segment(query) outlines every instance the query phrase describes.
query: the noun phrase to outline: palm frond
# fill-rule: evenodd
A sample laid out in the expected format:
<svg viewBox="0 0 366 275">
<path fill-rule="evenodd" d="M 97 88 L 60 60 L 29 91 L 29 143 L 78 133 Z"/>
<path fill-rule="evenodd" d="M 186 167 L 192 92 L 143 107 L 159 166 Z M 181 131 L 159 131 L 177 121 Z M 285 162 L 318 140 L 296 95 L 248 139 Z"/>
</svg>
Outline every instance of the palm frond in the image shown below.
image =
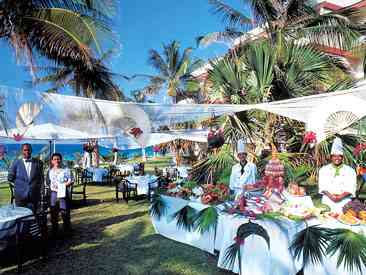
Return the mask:
<svg viewBox="0 0 366 275">
<path fill-rule="evenodd" d="M 240 263 L 241 259 L 239 258 L 240 244 L 237 242 L 235 242 L 226 249 L 225 252 L 223 262 L 224 266 L 228 269 L 231 270 L 233 269 L 236 258 L 238 258 L 239 264 L 240 265 L 241 265 Z"/>
<path fill-rule="evenodd" d="M 201 234 L 208 232 L 215 232 L 216 230 L 217 225 L 218 221 L 218 214 L 217 210 L 214 206 L 210 206 L 198 212 L 196 217 L 194 218 L 195 222 L 195 226 Z"/>
<path fill-rule="evenodd" d="M 269 250 L 270 248 L 270 238 L 267 231 L 261 225 L 248 221 L 250 222 L 241 225 L 238 229 L 237 234 L 237 238 L 239 238 L 241 240 L 245 240 L 245 239 L 253 234 L 263 238 L 266 242 Z"/>
<path fill-rule="evenodd" d="M 187 205 L 180 210 L 173 214 L 173 216 L 177 221 L 177 228 L 182 230 L 191 231 L 194 229 L 194 218 L 196 215 L 196 210 L 188 205 Z"/>
<path fill-rule="evenodd" d="M 245 28 L 245 26 L 250 26 L 251 23 L 252 25 L 252 20 L 239 11 L 235 9 L 221 1 L 217 0 L 209 0 L 209 2 L 213 7 L 213 13 L 216 14 L 221 15 L 224 22 L 233 27 L 238 26 Z"/>
<path fill-rule="evenodd" d="M 193 166 L 192 171 L 193 179 L 197 181 L 201 181 L 208 180 L 211 176 L 215 174 L 216 171 L 221 171 L 226 168 L 230 167 L 234 164 L 234 160 L 231 149 L 230 145 L 225 145 L 220 148 L 219 153 L 209 155 L 208 158 L 197 163 Z"/>
<path fill-rule="evenodd" d="M 206 47 L 214 43 L 224 43 L 230 45 L 233 43 L 235 39 L 240 37 L 244 35 L 244 32 L 231 28 L 226 28 L 224 31 L 220 32 L 214 32 L 203 35 L 196 38 L 196 42 L 197 46 L 202 47 Z"/>
<path fill-rule="evenodd" d="M 160 218 L 166 214 L 167 207 L 160 195 L 157 194 L 153 196 L 151 205 L 150 206 L 149 210 L 149 214 L 153 217 L 159 220 L 160 220 Z"/>
<path fill-rule="evenodd" d="M 329 237 L 329 245 L 327 248 L 326 253 L 331 256 L 333 256 L 338 252 L 337 267 L 343 265 L 348 272 L 353 273 L 354 269 L 357 269 L 361 275 L 363 269 L 366 265 L 366 237 L 362 235 L 347 229 L 333 229 Z"/>
<path fill-rule="evenodd" d="M 303 267 L 307 266 L 310 263 L 315 264 L 322 263 L 323 259 L 325 255 L 328 242 L 329 234 L 330 232 L 328 228 L 319 227 L 318 225 L 313 225 L 315 226 L 310 226 L 299 232 L 295 236 L 294 240 L 290 246 L 290 250 L 294 253 L 294 257 L 298 259 L 302 256 L 302 263 Z"/>
<path fill-rule="evenodd" d="M 230 265 L 228 266 L 232 268 L 235 261 L 236 257 L 238 257 L 239 263 L 239 275 L 242 272 L 240 252 L 240 246 L 245 244 L 245 239 L 252 235 L 256 235 L 263 238 L 266 242 L 269 250 L 270 248 L 270 238 L 267 231 L 260 225 L 250 221 L 247 223 L 245 223 L 239 226 L 235 239 L 235 243 L 229 246 L 226 250 L 224 256 L 224 263 Z"/>
</svg>

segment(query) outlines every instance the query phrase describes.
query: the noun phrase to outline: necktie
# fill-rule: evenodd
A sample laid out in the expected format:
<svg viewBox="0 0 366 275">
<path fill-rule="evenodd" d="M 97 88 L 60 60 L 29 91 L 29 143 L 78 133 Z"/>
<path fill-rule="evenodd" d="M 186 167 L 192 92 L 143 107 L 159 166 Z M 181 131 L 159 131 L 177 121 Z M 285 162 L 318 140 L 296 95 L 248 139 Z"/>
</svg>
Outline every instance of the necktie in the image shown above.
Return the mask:
<svg viewBox="0 0 366 275">
<path fill-rule="evenodd" d="M 244 172 L 244 167 L 241 163 L 241 176 Z"/>
<path fill-rule="evenodd" d="M 32 162 L 31 159 L 25 159 L 25 162 L 28 163 Z"/>
</svg>

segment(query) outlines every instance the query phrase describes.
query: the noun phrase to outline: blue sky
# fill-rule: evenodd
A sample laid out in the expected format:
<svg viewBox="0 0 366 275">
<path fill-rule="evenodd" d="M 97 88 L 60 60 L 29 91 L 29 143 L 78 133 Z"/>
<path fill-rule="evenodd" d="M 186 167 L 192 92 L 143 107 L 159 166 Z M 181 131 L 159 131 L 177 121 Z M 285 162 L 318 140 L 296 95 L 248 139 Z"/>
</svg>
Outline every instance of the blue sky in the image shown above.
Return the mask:
<svg viewBox="0 0 366 275">
<path fill-rule="evenodd" d="M 119 54 L 110 61 L 113 72 L 129 75 L 140 73 L 150 74 L 155 73 L 147 63 L 148 51 L 151 49 L 161 50 L 163 43 L 168 43 L 174 40 L 178 40 L 181 44 L 182 48 L 190 47 L 195 47 L 195 38 L 203 34 L 224 29 L 224 25 L 219 17 L 211 13 L 211 7 L 208 3 L 208 0 L 119 0 L 119 10 L 113 28 L 118 35 L 122 46 Z M 31 80 L 29 73 L 22 64 L 16 65 L 14 53 L 6 43 L 2 42 L 0 45 L 0 54 L 2 67 L 0 77 L 0 85 L 30 88 L 24 83 Z M 227 46 L 221 44 L 217 44 L 206 48 L 194 49 L 193 56 L 206 60 L 213 57 L 221 55 L 227 51 Z M 144 82 L 140 80 L 136 80 L 131 82 L 116 80 L 127 95 L 130 90 L 143 87 Z M 242 0 L 226 0 L 225 2 L 236 7 L 241 4 Z"/>
</svg>

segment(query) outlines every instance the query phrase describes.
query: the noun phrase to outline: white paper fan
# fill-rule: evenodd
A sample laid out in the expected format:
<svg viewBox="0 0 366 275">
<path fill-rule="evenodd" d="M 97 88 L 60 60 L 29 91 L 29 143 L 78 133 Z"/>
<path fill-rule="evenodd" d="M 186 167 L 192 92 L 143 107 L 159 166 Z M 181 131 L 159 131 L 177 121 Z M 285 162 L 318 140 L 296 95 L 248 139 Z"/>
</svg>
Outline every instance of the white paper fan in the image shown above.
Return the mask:
<svg viewBox="0 0 366 275">
<path fill-rule="evenodd" d="M 41 109 L 41 108 L 38 104 L 31 102 L 26 102 L 19 108 L 17 113 L 16 116 L 16 127 L 19 128 L 23 128 L 27 127 L 32 124 L 35 117 L 40 113 Z"/>
<path fill-rule="evenodd" d="M 327 137 L 331 136 L 337 133 L 339 133 L 343 130 L 347 128 L 359 120 L 359 118 L 353 113 L 349 111 L 339 111 L 329 115 L 326 121 L 324 128 L 324 133 L 325 133 Z"/>
</svg>

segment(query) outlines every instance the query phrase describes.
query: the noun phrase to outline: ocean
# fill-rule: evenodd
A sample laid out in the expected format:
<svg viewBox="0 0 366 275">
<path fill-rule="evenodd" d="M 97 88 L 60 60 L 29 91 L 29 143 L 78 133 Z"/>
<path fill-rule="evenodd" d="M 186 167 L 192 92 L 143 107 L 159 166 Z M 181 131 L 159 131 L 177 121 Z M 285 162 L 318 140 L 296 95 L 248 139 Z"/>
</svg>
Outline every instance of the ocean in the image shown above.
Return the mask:
<svg viewBox="0 0 366 275">
<path fill-rule="evenodd" d="M 64 160 L 74 160 L 76 152 L 83 155 L 83 151 L 82 144 L 56 144 L 56 152 L 61 153 Z M 8 160 L 12 160 L 21 154 L 21 144 L 2 144 L 5 149 L 5 155 Z M 42 153 L 49 155 L 49 144 L 32 144 L 33 153 L 31 155 L 36 156 Z M 120 156 L 124 158 L 132 158 L 137 157 L 142 155 L 141 149 L 130 149 L 128 150 L 121 150 L 119 153 Z M 101 156 L 112 155 L 111 148 L 106 148 L 99 145 L 99 151 Z M 147 147 L 145 150 L 147 156 L 153 156 L 153 151 L 152 147 Z M 0 169 L 3 170 L 5 163 L 2 161 L 0 161 Z M 52 146 L 52 153 L 53 151 L 53 144 Z"/>
</svg>

